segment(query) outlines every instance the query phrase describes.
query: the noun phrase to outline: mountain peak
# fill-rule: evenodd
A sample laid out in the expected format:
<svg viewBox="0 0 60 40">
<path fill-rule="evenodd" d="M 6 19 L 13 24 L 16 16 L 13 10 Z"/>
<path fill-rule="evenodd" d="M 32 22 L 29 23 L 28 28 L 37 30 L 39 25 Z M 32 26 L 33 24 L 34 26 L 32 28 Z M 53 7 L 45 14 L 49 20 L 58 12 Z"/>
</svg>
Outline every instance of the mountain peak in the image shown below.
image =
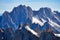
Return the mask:
<svg viewBox="0 0 60 40">
<path fill-rule="evenodd" d="M 2 14 L 4 15 L 8 15 L 9 13 L 10 12 L 6 11 Z"/>
<path fill-rule="evenodd" d="M 10 13 L 7 11 L 3 12 L 6 13 Z"/>
<path fill-rule="evenodd" d="M 46 10 L 51 12 L 51 9 L 47 7 L 42 7 L 44 8 L 40 8 L 39 11 L 43 11 Z"/>
<path fill-rule="evenodd" d="M 48 23 L 48 18 L 52 20 L 54 20 L 52 21 L 57 23 L 58 22 L 59 24 L 59 21 L 56 21 L 56 18 L 55 18 L 53 13 L 52 13 L 51 9 L 47 7 L 42 8 L 41 7 L 39 11 L 36 11 L 32 10 L 30 6 L 20 5 L 19 6 L 12 8 L 14 9 L 10 12 L 5 11 L 2 17 L 2 22 L 0 23 L 5 25 L 4 26 L 5 28 L 6 22 L 8 26 L 14 28 L 18 28 L 16 27 L 20 24 L 24 25 L 27 21 L 30 25 L 33 24 L 32 21 L 33 17 L 37 15 L 37 17 L 40 18 L 35 20 L 36 19 L 34 19 L 35 21 L 36 23 L 36 20 L 38 20 L 37 23 L 38 21 L 39 25 L 41 25 L 45 27 L 44 24 L 44 22 L 46 26 L 46 24 L 49 25 L 51 24 L 45 23 L 46 20 Z M 59 19 L 60 16 L 58 17 Z M 2 26 L 3 26 L 4 25 L 2 25 Z M 58 19 L 57 19 L 57 20 L 58 20 Z"/>
<path fill-rule="evenodd" d="M 56 11 L 53 12 L 57 13 L 60 13 L 60 12 Z"/>
<path fill-rule="evenodd" d="M 20 5 L 17 7 L 27 7 L 24 5 Z"/>
</svg>

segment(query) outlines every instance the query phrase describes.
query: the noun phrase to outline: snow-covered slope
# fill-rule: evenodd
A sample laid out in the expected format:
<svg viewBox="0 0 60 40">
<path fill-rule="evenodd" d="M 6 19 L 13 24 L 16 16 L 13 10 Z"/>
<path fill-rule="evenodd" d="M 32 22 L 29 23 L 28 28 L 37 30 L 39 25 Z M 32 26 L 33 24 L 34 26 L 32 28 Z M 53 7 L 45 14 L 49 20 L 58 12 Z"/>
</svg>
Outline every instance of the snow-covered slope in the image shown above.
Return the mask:
<svg viewBox="0 0 60 40">
<path fill-rule="evenodd" d="M 49 23 L 51 26 L 52 27 L 53 27 L 58 31 L 60 32 L 60 25 L 54 22 L 49 18 L 48 17 Z"/>
<path fill-rule="evenodd" d="M 41 21 L 37 18 L 36 17 L 32 17 L 32 23 L 39 24 L 41 26 L 43 26 L 46 21 L 42 18 L 41 20 L 43 21 Z"/>
<path fill-rule="evenodd" d="M 55 36 L 60 37 L 60 34 L 56 34 L 54 33 Z"/>
<path fill-rule="evenodd" d="M 25 28 L 26 29 L 36 36 L 39 37 L 38 33 L 36 32 L 27 25 Z"/>
<path fill-rule="evenodd" d="M 14 28 L 14 29 L 17 29 L 19 24 L 21 24 L 24 25 L 25 23 L 28 23 L 28 24 L 33 26 L 32 24 L 34 23 L 36 23 L 34 24 L 35 25 L 35 24 L 41 25 L 39 27 L 37 26 L 35 27 L 35 29 L 40 29 L 40 28 L 43 28 L 44 29 L 45 27 L 49 27 L 45 25 L 44 27 L 44 24 L 47 22 L 48 23 L 47 25 L 49 24 L 51 28 L 52 27 L 52 28 L 55 28 L 53 30 L 55 29 L 55 30 L 57 30 L 58 32 L 60 32 L 60 16 L 59 15 L 60 15 L 60 13 L 57 12 L 53 12 L 50 8 L 47 7 L 41 8 L 39 10 L 35 11 L 31 9 L 29 6 L 27 7 L 25 5 L 19 5 L 19 6 L 14 8 L 10 13 L 6 11 L 6 12 L 4 12 L 4 14 L 2 15 L 2 20 L 1 20 L 0 27 L 4 27 L 4 28 L 7 28 L 8 26 Z M 36 17 L 37 14 L 37 17 Z M 37 28 L 38 27 L 38 28 Z"/>
<path fill-rule="evenodd" d="M 48 21 L 48 22 L 51 26 L 51 27 L 56 29 L 54 30 L 58 30 L 56 31 L 60 32 L 60 25 L 54 22 L 49 18 L 47 16 Z M 45 20 L 41 18 L 43 20 L 41 21 L 37 18 L 36 17 L 32 17 L 32 23 L 38 24 L 42 27 L 43 26 L 46 21 L 47 23 L 47 20 Z M 43 21 L 43 22 L 42 23 L 42 21 Z"/>
</svg>

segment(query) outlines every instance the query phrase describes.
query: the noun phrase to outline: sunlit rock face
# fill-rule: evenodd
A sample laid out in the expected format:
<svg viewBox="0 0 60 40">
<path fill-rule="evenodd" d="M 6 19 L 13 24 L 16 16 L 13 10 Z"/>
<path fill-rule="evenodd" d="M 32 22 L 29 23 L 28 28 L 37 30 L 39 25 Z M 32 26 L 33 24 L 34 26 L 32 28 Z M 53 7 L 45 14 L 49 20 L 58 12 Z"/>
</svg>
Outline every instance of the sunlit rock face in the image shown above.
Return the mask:
<svg viewBox="0 0 60 40">
<path fill-rule="evenodd" d="M 0 27 L 5 29 L 6 28 L 10 28 L 10 27 L 14 29 L 15 31 L 18 27 L 18 25 L 22 24 L 20 25 L 25 25 L 23 24 L 28 23 L 29 24 L 31 29 L 36 30 L 40 30 L 41 32 L 46 29 L 50 29 L 51 27 L 51 30 L 55 33 L 60 33 L 60 21 L 59 14 L 60 12 L 54 11 L 53 13 L 52 9 L 48 8 L 49 7 L 40 8 L 40 9 L 36 11 L 31 9 L 31 7 L 23 5 L 19 5 L 19 6 L 12 8 L 14 9 L 10 12 L 5 11 L 1 17 L 0 19 L 1 19 L 0 23 Z"/>
<path fill-rule="evenodd" d="M 26 23 L 27 22 L 29 22 L 31 25 L 31 22 L 33 14 L 32 10 L 29 6 L 27 7 L 24 5 L 19 5 L 18 7 L 14 7 L 12 11 L 10 13 L 6 11 L 3 13 L 2 18 L 1 24 L 2 28 L 11 27 L 14 29 L 15 29 L 19 28 L 17 27 L 19 24 L 23 24 L 22 25 Z M 4 24 L 4 25 L 3 26 L 3 24 Z"/>
</svg>

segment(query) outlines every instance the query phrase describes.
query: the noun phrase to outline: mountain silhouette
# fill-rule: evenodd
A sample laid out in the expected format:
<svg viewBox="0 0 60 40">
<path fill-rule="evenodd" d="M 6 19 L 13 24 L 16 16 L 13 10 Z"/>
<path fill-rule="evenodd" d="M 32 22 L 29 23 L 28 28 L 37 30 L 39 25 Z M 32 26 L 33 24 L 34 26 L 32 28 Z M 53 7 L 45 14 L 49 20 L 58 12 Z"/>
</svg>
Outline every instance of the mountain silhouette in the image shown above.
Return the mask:
<svg viewBox="0 0 60 40">
<path fill-rule="evenodd" d="M 59 29 L 60 31 L 60 15 L 59 17 L 60 13 L 60 12 L 54 11 L 53 11 L 49 8 L 47 7 L 41 8 L 38 10 L 37 11 L 33 10 L 32 9 L 31 7 L 23 5 L 19 5 L 19 6 L 12 8 L 14 9 L 10 12 L 5 11 L 1 17 L 0 15 L 0 28 L 5 28 L 3 29 L 7 28 L 11 28 L 10 27 L 14 29 L 14 30 L 18 29 L 18 25 L 22 24 L 23 26 L 26 22 L 27 23 L 30 25 L 30 29 L 31 27 L 34 31 L 37 27 L 39 30 L 47 29 L 46 28 L 48 29 L 50 26 L 52 28 L 52 32 L 53 30 L 56 34 L 57 32 L 60 33 Z M 43 25 L 41 27 L 41 23 L 40 25 L 39 24 L 34 24 L 32 22 L 33 17 L 37 17 L 35 18 L 39 20 L 39 23 L 40 21 Z M 38 25 L 40 26 L 38 27 Z M 54 15 L 54 13 L 55 13 L 55 14 Z M 46 22 L 46 23 L 45 24 L 45 22 Z"/>
</svg>

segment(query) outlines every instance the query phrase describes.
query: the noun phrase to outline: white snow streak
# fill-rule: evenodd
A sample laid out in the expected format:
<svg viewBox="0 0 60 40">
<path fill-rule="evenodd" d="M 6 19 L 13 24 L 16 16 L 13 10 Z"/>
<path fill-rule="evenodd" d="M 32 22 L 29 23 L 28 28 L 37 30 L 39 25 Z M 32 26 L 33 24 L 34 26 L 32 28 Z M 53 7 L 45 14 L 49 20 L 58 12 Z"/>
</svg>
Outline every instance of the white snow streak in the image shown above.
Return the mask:
<svg viewBox="0 0 60 40">
<path fill-rule="evenodd" d="M 45 21 L 43 18 L 41 22 L 39 19 L 38 19 L 34 17 L 32 17 L 32 23 L 35 23 L 41 25 L 39 26 L 43 26 L 46 21 Z M 42 21 L 43 21 L 43 22 L 42 23 Z"/>
<path fill-rule="evenodd" d="M 24 28 L 26 29 L 36 36 L 39 37 L 38 33 L 31 29 L 29 28 L 31 27 L 27 26 Z"/>
<path fill-rule="evenodd" d="M 60 37 L 60 34 L 56 34 L 54 33 L 55 36 Z"/>
<path fill-rule="evenodd" d="M 51 20 L 52 19 L 48 18 L 49 22 L 49 24 L 53 27 L 58 31 L 60 32 L 60 25 L 59 25 Z"/>
<path fill-rule="evenodd" d="M 60 19 L 54 15 L 54 16 L 60 23 Z"/>
</svg>

